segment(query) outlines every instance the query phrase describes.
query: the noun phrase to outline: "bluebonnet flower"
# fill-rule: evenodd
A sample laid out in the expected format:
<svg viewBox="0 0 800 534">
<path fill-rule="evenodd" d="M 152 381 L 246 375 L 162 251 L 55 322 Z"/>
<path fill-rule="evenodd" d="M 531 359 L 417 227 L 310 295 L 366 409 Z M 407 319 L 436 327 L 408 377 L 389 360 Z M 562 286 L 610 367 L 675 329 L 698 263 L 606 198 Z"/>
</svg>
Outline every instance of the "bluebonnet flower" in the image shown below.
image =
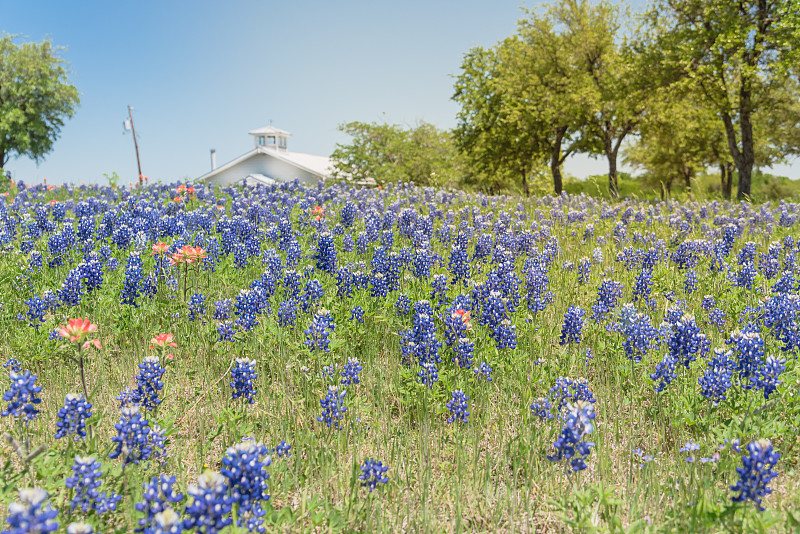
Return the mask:
<svg viewBox="0 0 800 534">
<path fill-rule="evenodd" d="M 643 267 L 640 273 L 637 277 L 634 284 L 632 301 L 636 302 L 640 299 L 647 303 L 651 301 L 650 297 L 652 289 L 652 283 L 653 269 Z"/>
<path fill-rule="evenodd" d="M 336 326 L 331 317 L 329 312 L 323 308 L 318 311 L 314 316 L 311 324 L 305 332 L 306 338 L 305 344 L 312 352 L 318 350 L 326 352 L 330 352 L 329 343 L 330 343 L 329 336 Z"/>
<path fill-rule="evenodd" d="M 315 256 L 317 261 L 316 265 L 318 269 L 334 275 L 336 268 L 337 256 L 332 235 L 328 232 L 324 232 L 319 237 L 317 252 Z"/>
<path fill-rule="evenodd" d="M 362 474 L 359 477 L 362 487 L 368 487 L 370 492 L 377 488 L 378 484 L 386 485 L 389 479 L 384 475 L 388 470 L 388 466 L 384 466 L 382 462 L 369 459 L 368 458 L 361 467 Z"/>
<path fill-rule="evenodd" d="M 456 243 L 451 248 L 451 256 L 450 256 L 448 268 L 453 277 L 451 283 L 455 284 L 459 281 L 464 281 L 470 278 L 470 266 L 466 243 L 466 239 Z"/>
<path fill-rule="evenodd" d="M 742 287 L 749 290 L 753 288 L 757 272 L 753 263 L 749 262 L 741 266 L 741 268 L 736 275 L 733 286 Z"/>
<path fill-rule="evenodd" d="M 677 376 L 675 370 L 678 360 L 670 354 L 668 353 L 664 356 L 663 360 L 656 365 L 655 372 L 650 375 L 651 379 L 655 382 L 654 389 L 657 393 L 663 391 Z"/>
<path fill-rule="evenodd" d="M 678 363 L 683 365 L 688 369 L 691 362 L 695 360 L 697 354 L 704 355 L 708 350 L 708 342 L 706 337 L 700 333 L 700 329 L 696 324 L 694 319 L 691 315 L 685 314 L 675 325 L 668 341 L 669 353 Z"/>
<path fill-rule="evenodd" d="M 577 306 L 571 305 L 564 315 L 564 320 L 560 337 L 559 344 L 564 345 L 568 343 L 575 343 L 579 344 L 581 341 L 581 332 L 583 325 L 583 316 L 585 312 Z"/>
<path fill-rule="evenodd" d="M 355 281 L 353 275 L 348 268 L 338 268 L 335 274 L 337 287 L 337 296 L 341 298 L 351 298 L 354 292 L 354 283 Z"/>
<path fill-rule="evenodd" d="M 233 500 L 230 496 L 226 478 L 218 472 L 206 471 L 198 477 L 197 484 L 190 485 L 187 492 L 192 497 L 192 501 L 185 509 L 186 518 L 183 525 L 186 530 L 196 529 L 205 534 L 216 534 L 221 532 L 232 523 L 231 512 Z"/>
<path fill-rule="evenodd" d="M 151 430 L 148 436 L 150 446 L 152 451 L 149 459 L 158 461 L 162 467 L 166 464 L 168 457 L 168 452 L 166 448 L 166 430 L 160 426 L 156 424 Z"/>
<path fill-rule="evenodd" d="M 388 294 L 388 285 L 386 277 L 383 273 L 379 272 L 372 272 L 370 278 L 370 295 L 374 297 L 378 297 L 385 298 Z"/>
<path fill-rule="evenodd" d="M 341 374 L 342 378 L 341 383 L 346 386 L 360 383 L 360 379 L 359 375 L 363 368 L 357 358 L 349 358 Z"/>
<path fill-rule="evenodd" d="M 152 477 L 149 482 L 143 482 L 143 490 L 142 501 L 135 503 L 135 510 L 146 514 L 145 518 L 139 519 L 139 528 L 135 531 L 147 534 L 151 532 L 157 532 L 158 524 L 154 525 L 156 516 L 168 510 L 172 511 L 171 505 L 179 504 L 184 498 L 183 494 L 177 493 L 174 488 L 176 477 L 169 477 L 163 474 L 156 477 Z M 165 533 L 173 531 L 161 529 Z M 178 518 L 177 513 L 174 518 Z"/>
<path fill-rule="evenodd" d="M 297 317 L 297 304 L 294 298 L 281 302 L 277 312 L 278 324 L 283 327 L 294 327 Z"/>
<path fill-rule="evenodd" d="M 37 251 L 31 251 L 29 261 L 28 268 L 30 272 L 38 272 L 42 269 L 43 263 L 43 258 L 41 253 Z"/>
<path fill-rule="evenodd" d="M 256 317 L 259 312 L 259 295 L 254 289 L 242 289 L 236 299 L 236 325 L 240 327 L 245 331 L 249 331 L 259 324 Z"/>
<path fill-rule="evenodd" d="M 364 323 L 364 309 L 360 306 L 356 306 L 351 310 L 350 319 L 352 321 L 354 320 L 360 323 Z"/>
<path fill-rule="evenodd" d="M 141 402 L 140 395 L 138 388 L 133 390 L 126 386 L 116 398 L 120 403 L 120 409 L 130 406 L 139 406 L 140 402 Z"/>
<path fill-rule="evenodd" d="M 591 449 L 595 444 L 584 439 L 594 432 L 593 420 L 596 416 L 593 404 L 586 401 L 578 401 L 567 406 L 567 414 L 564 426 L 561 431 L 558 439 L 554 442 L 555 454 L 547 456 L 548 460 L 555 462 L 565 459 L 570 461 L 570 465 L 573 471 L 579 471 L 588 468 L 585 460 L 591 453 Z"/>
<path fill-rule="evenodd" d="M 81 280 L 81 273 L 77 268 L 69 271 L 58 293 L 59 298 L 62 303 L 67 306 L 78 306 L 81 302 L 84 291 L 83 284 Z"/>
<path fill-rule="evenodd" d="M 32 298 L 24 302 L 29 308 L 26 314 L 29 321 L 29 326 L 38 329 L 41 323 L 46 322 L 44 317 L 48 308 L 47 303 L 37 296 L 33 296 Z"/>
<path fill-rule="evenodd" d="M 109 454 L 109 458 L 114 459 L 122 456 L 123 464 L 133 463 L 138 465 L 140 461 L 145 461 L 149 459 L 152 452 L 149 437 L 150 429 L 148 420 L 144 419 L 137 406 L 127 406 L 120 410 L 121 416 L 120 423 L 116 424 L 117 436 L 112 437 L 112 442 L 116 444 L 114 450 Z"/>
<path fill-rule="evenodd" d="M 552 401 L 552 407 L 560 419 L 562 411 L 570 402 L 584 401 L 595 404 L 596 400 L 590 387 L 587 380 L 583 378 L 572 379 L 567 377 L 558 377 L 549 391 L 549 396 Z"/>
<path fill-rule="evenodd" d="M 597 300 L 592 307 L 592 319 L 600 323 L 609 312 L 613 311 L 622 295 L 623 285 L 620 283 L 606 279 L 601 284 L 598 290 Z"/>
<path fill-rule="evenodd" d="M 281 443 L 277 445 L 275 451 L 278 458 L 287 457 L 287 458 L 291 456 L 290 450 L 292 446 L 288 444 L 283 440 L 281 440 Z"/>
<path fill-rule="evenodd" d="M 800 297 L 795 294 L 780 293 L 764 302 L 764 326 L 772 331 L 773 335 L 780 341 L 784 343 L 784 346 L 780 348 L 785 351 L 791 351 L 800 348 L 800 331 L 797 327 L 798 321 L 798 312 L 800 312 Z"/>
<path fill-rule="evenodd" d="M 92 510 L 101 513 L 115 510 L 122 497 L 113 493 L 100 492 L 99 489 L 102 483 L 101 463 L 93 457 L 76 456 L 72 466 L 73 476 L 66 478 L 65 486 L 75 492 L 70 504 L 73 511 L 79 506 L 85 512 Z"/>
<path fill-rule="evenodd" d="M 475 345 L 470 339 L 465 337 L 463 338 L 459 338 L 454 348 L 455 355 L 453 360 L 460 368 L 467 369 L 471 367 L 474 356 Z M 478 372 L 477 368 L 475 371 Z"/>
<path fill-rule="evenodd" d="M 740 478 L 735 485 L 731 486 L 731 490 L 740 494 L 732 497 L 733 502 L 744 502 L 751 499 L 761 512 L 765 509 L 761 506 L 762 498 L 773 491 L 766 486 L 779 474 L 773 470 L 780 458 L 780 454 L 775 452 L 770 441 L 766 439 L 762 439 L 750 443 L 747 447 L 748 455 L 742 457 L 743 467 L 736 468 Z"/>
<path fill-rule="evenodd" d="M 205 314 L 205 297 L 200 293 L 194 293 L 191 297 L 188 303 L 189 311 L 189 320 L 193 321 L 197 320 L 201 316 Z"/>
<path fill-rule="evenodd" d="M 618 317 L 617 329 L 626 337 L 623 346 L 627 357 L 632 360 L 639 362 L 652 348 L 656 348 L 658 344 L 659 333 L 652 324 L 649 316 L 645 314 L 637 312 L 635 308 L 630 304 L 626 304 L 621 308 Z"/>
<path fill-rule="evenodd" d="M 545 420 L 554 418 L 552 402 L 549 398 L 542 397 L 535 400 L 531 405 L 531 409 L 532 415 L 536 415 L 541 419 Z"/>
<path fill-rule="evenodd" d="M 759 375 L 756 384 L 758 388 L 763 390 L 764 398 L 768 399 L 770 394 L 773 393 L 782 382 L 779 377 L 786 368 L 786 360 L 782 358 L 776 358 L 773 356 L 768 356 L 766 360 L 759 370 Z"/>
<path fill-rule="evenodd" d="M 103 282 L 103 276 L 102 265 L 96 253 L 92 252 L 86 260 L 79 264 L 77 268 L 80 278 L 84 280 L 84 284 L 87 291 L 92 291 L 97 289 L 101 289 Z"/>
<path fill-rule="evenodd" d="M 721 329 L 725 324 L 726 316 L 725 312 L 718 308 L 715 308 L 710 312 L 709 317 L 709 323 Z"/>
<path fill-rule="evenodd" d="M 697 289 L 697 273 L 693 270 L 688 270 L 686 273 L 684 283 L 684 292 L 688 295 L 693 294 Z"/>
<path fill-rule="evenodd" d="M 591 262 L 588 258 L 584 257 L 579 263 L 578 268 L 578 283 L 583 284 L 588 282 L 591 271 Z"/>
<path fill-rule="evenodd" d="M 42 387 L 35 384 L 37 375 L 32 375 L 27 369 L 23 372 L 17 372 L 12 370 L 9 374 L 10 388 L 3 396 L 3 401 L 8 403 L 6 409 L 1 412 L 0 416 L 4 417 L 13 416 L 17 418 L 22 418 L 26 424 L 38 416 L 40 410 L 35 406 L 41 403 L 41 399 L 37 395 L 41 392 Z"/>
<path fill-rule="evenodd" d="M 58 510 L 52 508 L 47 500 L 49 496 L 46 490 L 38 488 L 19 489 L 18 496 L 18 502 L 13 502 L 9 505 L 6 521 L 10 529 L 3 530 L 3 534 L 25 534 L 29 533 L 44 534 L 54 532 L 58 529 L 59 523 L 55 520 L 58 514 Z"/>
<path fill-rule="evenodd" d="M 159 397 L 159 393 L 163 388 L 163 384 L 160 380 L 161 376 L 165 373 L 165 369 L 161 365 L 158 356 L 146 356 L 143 361 L 138 367 L 140 370 L 136 377 L 139 403 L 148 410 L 154 410 L 162 401 Z"/>
<path fill-rule="evenodd" d="M 424 280 L 430 277 L 430 271 L 434 262 L 434 256 L 432 251 L 426 246 L 416 249 L 413 256 L 411 264 L 411 270 L 414 276 L 418 279 Z"/>
<path fill-rule="evenodd" d="M 140 295 L 141 286 L 144 279 L 142 269 L 143 265 L 141 257 L 132 253 L 126 262 L 125 279 L 121 296 L 121 300 L 122 304 L 126 304 L 134 307 L 138 307 L 137 299 Z"/>
<path fill-rule="evenodd" d="M 235 340 L 234 336 L 238 331 L 232 321 L 222 321 L 217 327 L 217 331 L 220 337 L 216 341 L 225 341 L 234 342 Z"/>
<path fill-rule="evenodd" d="M 465 394 L 463 390 L 455 390 L 452 394 L 452 399 L 447 404 L 447 409 L 451 412 L 451 416 L 447 420 L 448 424 L 457 421 L 464 423 L 468 423 L 470 414 L 468 404 L 469 397 Z"/>
<path fill-rule="evenodd" d="M 306 284 L 305 283 L 303 294 L 301 298 L 301 304 L 303 312 L 307 313 L 311 310 L 311 305 L 321 300 L 325 294 L 321 284 L 318 279 L 309 280 Z"/>
<path fill-rule="evenodd" d="M 19 374 L 22 370 L 22 365 L 19 361 L 12 357 L 7 360 L 3 365 L 3 367 L 12 371 Z"/>
<path fill-rule="evenodd" d="M 346 390 L 339 390 L 337 386 L 329 386 L 326 396 L 319 401 L 323 410 L 321 415 L 316 419 L 320 422 L 324 422 L 328 428 L 335 423 L 337 429 L 341 427 L 339 421 L 343 418 L 347 408 L 344 404 L 344 399 L 346 395 Z"/>
<path fill-rule="evenodd" d="M 705 295 L 702 300 L 701 305 L 702 309 L 706 310 L 710 310 L 715 307 L 716 307 L 716 302 L 714 298 L 710 295 Z"/>
<path fill-rule="evenodd" d="M 346 228 L 351 228 L 355 221 L 356 211 L 356 205 L 352 202 L 347 202 L 342 208 L 340 212 L 340 218 L 341 224 Z"/>
<path fill-rule="evenodd" d="M 223 466 L 221 470 L 222 475 L 228 479 L 228 487 L 232 502 L 238 506 L 237 517 L 239 526 L 247 526 L 249 532 L 255 530 L 262 532 L 263 518 L 265 514 L 262 505 L 271 497 L 268 493 L 267 483 L 269 476 L 265 468 L 271 465 L 271 459 L 268 448 L 260 442 L 249 440 L 228 448 L 222 460 Z"/>
<path fill-rule="evenodd" d="M 730 358 L 732 351 L 725 352 L 718 349 L 715 352 L 716 356 L 709 361 L 708 366 L 703 376 L 698 379 L 702 395 L 716 405 L 720 402 L 726 399 L 727 390 L 732 386 L 731 378 L 735 368 L 735 362 Z"/>
<path fill-rule="evenodd" d="M 398 297 L 395 303 L 395 309 L 399 315 L 407 315 L 410 311 L 411 307 L 411 303 L 406 294 L 401 293 Z"/>
<path fill-rule="evenodd" d="M 232 398 L 235 399 L 242 397 L 251 405 L 255 402 L 254 397 L 257 392 L 254 383 L 258 375 L 255 371 L 256 361 L 246 358 L 236 358 L 231 373 L 231 380 L 230 385 L 233 389 Z"/>
<path fill-rule="evenodd" d="M 751 389 L 757 385 L 758 381 L 758 372 L 763 362 L 764 354 L 764 342 L 759 333 L 756 326 L 752 324 L 748 324 L 743 331 L 736 330 L 732 333 L 730 339 L 725 343 L 734 345 L 736 350 L 737 360 L 736 368 L 740 385 L 745 389 Z"/>
<path fill-rule="evenodd" d="M 481 362 L 480 366 L 474 369 L 474 371 L 479 377 L 483 376 L 487 381 L 492 381 L 491 372 L 492 374 L 492 368 L 485 362 Z"/>
<path fill-rule="evenodd" d="M 219 301 L 214 302 L 214 311 L 212 317 L 214 320 L 223 321 L 229 319 L 231 316 L 233 306 L 233 302 L 229 299 L 224 299 Z"/>
<path fill-rule="evenodd" d="M 57 430 L 55 435 L 55 439 L 59 439 L 74 434 L 75 441 L 86 437 L 86 421 L 92 414 L 91 410 L 92 406 L 82 395 L 70 393 L 65 396 L 65 405 L 58 411 L 56 424 Z"/>
<path fill-rule="evenodd" d="M 547 305 L 553 301 L 554 294 L 548 289 L 549 285 L 549 278 L 547 272 L 547 267 L 543 258 L 529 258 L 526 263 L 523 269 L 525 276 L 527 290 L 527 294 L 526 298 L 528 307 L 532 312 L 537 313 L 545 310 Z"/>
</svg>

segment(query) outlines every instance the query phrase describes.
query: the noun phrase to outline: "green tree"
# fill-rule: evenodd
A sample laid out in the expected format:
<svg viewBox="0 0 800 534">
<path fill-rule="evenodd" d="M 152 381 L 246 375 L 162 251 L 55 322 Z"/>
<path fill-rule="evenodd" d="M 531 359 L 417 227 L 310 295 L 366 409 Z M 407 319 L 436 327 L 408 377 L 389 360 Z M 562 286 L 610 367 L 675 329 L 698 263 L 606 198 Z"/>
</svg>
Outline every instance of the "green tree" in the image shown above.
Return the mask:
<svg viewBox="0 0 800 534">
<path fill-rule="evenodd" d="M 738 199 L 749 198 L 751 191 L 751 179 L 754 166 L 769 163 L 757 161 L 757 139 L 755 135 L 755 123 L 759 114 L 765 113 L 785 126 L 788 118 L 776 109 L 778 101 L 790 108 L 800 95 L 796 90 L 797 68 L 800 52 L 796 44 L 800 41 L 800 11 L 796 0 L 744 0 L 737 2 L 726 0 L 658 0 L 647 16 L 648 27 L 656 48 L 664 51 L 660 69 L 672 83 L 690 83 L 698 87 L 702 96 L 721 121 L 725 132 L 728 150 L 738 172 Z M 790 99 L 780 95 L 790 91 Z"/>
<path fill-rule="evenodd" d="M 456 145 L 466 159 L 468 171 L 466 180 L 492 192 L 499 189 L 503 189 L 516 182 L 518 177 L 524 193 L 529 194 L 529 178 L 541 149 L 538 139 L 538 131 L 526 123 L 530 115 L 514 109 L 510 99 L 504 89 L 509 85 L 502 80 L 503 56 L 507 59 L 513 53 L 503 47 L 512 47 L 513 43 L 509 41 L 492 49 L 477 47 L 470 50 L 462 59 L 461 72 L 455 81 L 455 92 L 453 99 L 462 106 L 458 114 L 458 123 L 454 132 Z"/>
<path fill-rule="evenodd" d="M 0 168 L 12 157 L 26 156 L 38 161 L 51 151 L 66 118 L 72 117 L 79 103 L 78 91 L 68 80 L 66 63 L 58 54 L 61 50 L 48 42 L 15 44 L 15 36 L 5 35 L 0 38 Z"/>
<path fill-rule="evenodd" d="M 609 194 L 614 197 L 619 196 L 617 163 L 620 150 L 625 139 L 636 132 L 645 108 L 646 96 L 651 86 L 640 50 L 641 46 L 627 41 L 621 33 L 620 19 L 628 16 L 619 7 L 603 1 L 596 3 L 583 0 L 564 0 L 554 10 L 556 18 L 565 28 L 566 47 L 572 50 L 578 70 L 582 73 L 581 83 L 575 85 L 585 93 L 583 99 L 588 102 L 588 113 L 581 129 L 585 151 L 592 155 L 604 155 L 608 163 Z"/>
<path fill-rule="evenodd" d="M 459 156 L 450 132 L 438 130 L 435 126 L 421 121 L 416 127 L 408 128 L 393 124 L 379 123 L 350 122 L 338 128 L 352 138 L 348 144 L 337 144 L 331 157 L 334 161 L 333 175 L 338 178 L 365 181 L 374 180 L 378 183 L 407 181 L 422 185 L 453 185 L 458 180 L 461 166 Z"/>
</svg>

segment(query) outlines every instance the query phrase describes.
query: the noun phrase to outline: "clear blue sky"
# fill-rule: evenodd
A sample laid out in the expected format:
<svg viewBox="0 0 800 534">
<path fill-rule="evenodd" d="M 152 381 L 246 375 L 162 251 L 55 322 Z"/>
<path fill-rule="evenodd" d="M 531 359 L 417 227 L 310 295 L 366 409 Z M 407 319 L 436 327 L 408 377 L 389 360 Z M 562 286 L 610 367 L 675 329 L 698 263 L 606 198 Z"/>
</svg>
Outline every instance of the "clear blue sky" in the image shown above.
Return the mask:
<svg viewBox="0 0 800 534">
<path fill-rule="evenodd" d="M 335 143 L 348 141 L 336 126 L 348 121 L 383 121 L 412 125 L 423 119 L 442 128 L 453 128 L 458 107 L 451 101 L 453 76 L 458 73 L 462 55 L 473 46 L 491 46 L 514 31 L 523 5 L 536 8 L 538 0 L 318 1 L 290 0 L 176 1 L 121 1 L 0 0 L 0 31 L 39 41 L 47 37 L 67 49 L 62 56 L 70 63 L 71 79 L 81 93 L 81 104 L 74 118 L 67 122 L 53 150 L 39 166 L 26 159 L 12 160 L 8 166 L 15 176 L 30 182 L 104 182 L 103 173 L 117 171 L 126 183 L 138 174 L 131 134 L 121 135 L 128 104 L 133 106 L 144 174 L 152 179 L 171 180 L 198 177 L 209 170 L 209 148 L 216 148 L 218 165 L 231 160 L 253 147 L 248 130 L 270 124 L 292 132 L 289 150 L 325 155 L 332 153 Z M 565 171 L 579 177 L 606 172 L 605 160 L 580 157 L 568 160 Z M 800 166 L 776 168 L 779 173 L 800 179 Z"/>
</svg>

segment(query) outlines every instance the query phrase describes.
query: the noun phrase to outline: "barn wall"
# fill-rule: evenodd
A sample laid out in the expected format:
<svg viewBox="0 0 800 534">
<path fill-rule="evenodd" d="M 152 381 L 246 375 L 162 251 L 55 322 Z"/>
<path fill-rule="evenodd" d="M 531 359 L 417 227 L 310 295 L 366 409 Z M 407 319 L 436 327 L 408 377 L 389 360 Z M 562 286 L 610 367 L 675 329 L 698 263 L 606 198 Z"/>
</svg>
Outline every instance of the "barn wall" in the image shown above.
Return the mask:
<svg viewBox="0 0 800 534">
<path fill-rule="evenodd" d="M 238 164 L 215 175 L 208 183 L 224 186 L 238 182 L 250 174 L 262 174 L 278 181 L 290 181 L 296 178 L 302 183 L 312 185 L 319 182 L 319 178 L 313 174 L 297 168 L 287 163 L 264 154 L 258 155 L 243 161 Z"/>
</svg>

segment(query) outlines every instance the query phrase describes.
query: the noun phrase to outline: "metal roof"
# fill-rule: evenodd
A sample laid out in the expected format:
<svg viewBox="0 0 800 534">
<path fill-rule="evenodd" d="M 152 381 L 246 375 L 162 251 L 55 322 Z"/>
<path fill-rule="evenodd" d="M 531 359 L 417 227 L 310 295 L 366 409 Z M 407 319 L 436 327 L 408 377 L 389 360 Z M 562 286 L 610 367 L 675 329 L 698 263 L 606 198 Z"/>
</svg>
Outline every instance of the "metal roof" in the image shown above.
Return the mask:
<svg viewBox="0 0 800 534">
<path fill-rule="evenodd" d="M 248 134 L 253 135 L 269 135 L 284 136 L 288 137 L 293 135 L 289 132 L 272 126 L 267 126 L 261 128 L 255 129 L 248 132 Z"/>
</svg>

